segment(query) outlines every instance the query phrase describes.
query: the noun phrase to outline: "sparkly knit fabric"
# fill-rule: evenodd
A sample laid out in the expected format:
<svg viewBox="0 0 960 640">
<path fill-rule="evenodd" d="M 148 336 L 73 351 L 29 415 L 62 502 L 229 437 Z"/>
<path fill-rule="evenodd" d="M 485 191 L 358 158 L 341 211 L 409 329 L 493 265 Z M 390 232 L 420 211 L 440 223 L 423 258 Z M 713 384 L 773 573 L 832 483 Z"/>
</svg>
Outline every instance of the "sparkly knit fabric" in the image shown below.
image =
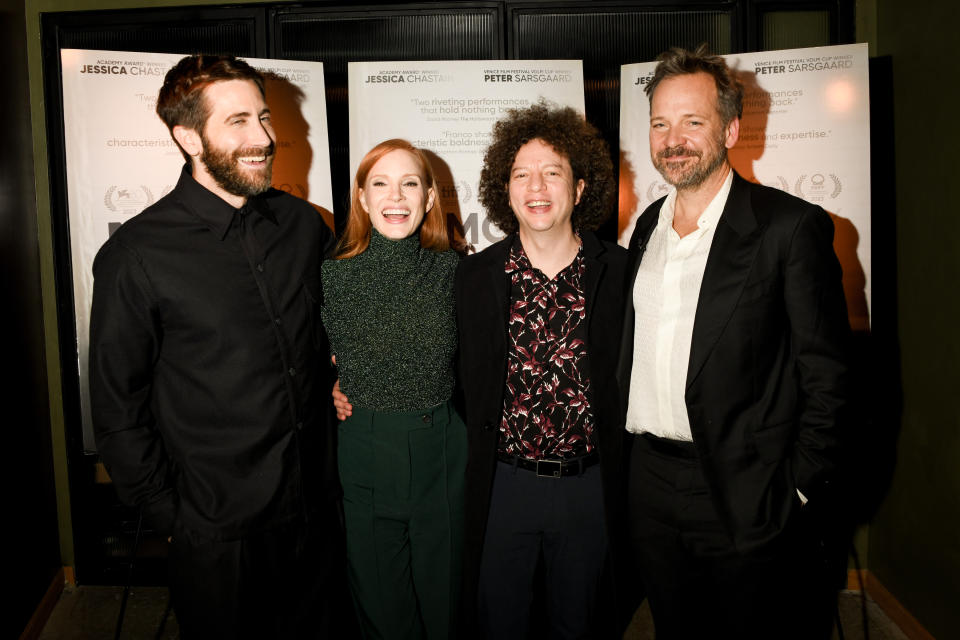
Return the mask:
<svg viewBox="0 0 960 640">
<path fill-rule="evenodd" d="M 322 316 L 338 366 L 341 389 L 353 405 L 379 411 L 413 411 L 428 408 L 448 400 L 452 393 L 454 381 L 453 361 L 456 345 L 453 293 L 453 276 L 459 257 L 453 250 L 439 253 L 420 247 L 419 234 L 397 241 L 386 238 L 373 229 L 369 248 L 357 256 L 344 260 L 327 260 L 322 266 L 324 301 Z"/>
</svg>

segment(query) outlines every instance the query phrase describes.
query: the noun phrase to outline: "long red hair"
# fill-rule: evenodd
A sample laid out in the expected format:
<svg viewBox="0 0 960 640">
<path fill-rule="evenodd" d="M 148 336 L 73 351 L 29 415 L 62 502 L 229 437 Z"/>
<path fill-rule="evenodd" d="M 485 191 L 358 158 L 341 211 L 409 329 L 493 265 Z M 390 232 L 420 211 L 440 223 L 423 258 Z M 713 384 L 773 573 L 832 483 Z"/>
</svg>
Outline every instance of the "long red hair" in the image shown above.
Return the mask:
<svg viewBox="0 0 960 640">
<path fill-rule="evenodd" d="M 406 151 L 414 155 L 420 165 L 422 182 L 427 190 L 432 189 L 434 193 L 433 205 L 425 214 L 419 230 L 421 247 L 440 252 L 452 248 L 461 253 L 467 252 L 462 223 L 454 213 L 445 215 L 440 204 L 440 195 L 434 172 L 425 153 L 404 139 L 390 139 L 378 144 L 367 153 L 359 164 L 351 192 L 351 204 L 346 225 L 337 246 L 335 259 L 345 259 L 353 257 L 365 251 L 369 247 L 372 225 L 369 214 L 363 209 L 360 200 L 360 191 L 374 165 L 388 153 L 399 150 Z"/>
</svg>

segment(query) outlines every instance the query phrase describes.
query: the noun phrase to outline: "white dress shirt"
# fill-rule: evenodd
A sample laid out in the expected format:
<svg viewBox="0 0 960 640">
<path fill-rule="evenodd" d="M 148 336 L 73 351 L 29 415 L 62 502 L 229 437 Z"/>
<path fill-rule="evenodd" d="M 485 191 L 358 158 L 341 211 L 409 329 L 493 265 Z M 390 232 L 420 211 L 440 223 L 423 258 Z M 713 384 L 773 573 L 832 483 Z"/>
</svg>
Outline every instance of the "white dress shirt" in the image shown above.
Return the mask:
<svg viewBox="0 0 960 640">
<path fill-rule="evenodd" d="M 659 437 L 677 440 L 693 441 L 685 401 L 685 393 L 693 327 L 705 267 L 716 228 L 727 200 L 733 179 L 732 169 L 718 192 L 697 220 L 697 229 L 681 238 L 673 227 L 676 191 L 672 190 L 661 206 L 658 222 L 647 243 L 633 286 L 633 302 L 635 314 L 633 358 L 626 424 L 627 430 L 637 433 L 648 432 Z"/>
</svg>

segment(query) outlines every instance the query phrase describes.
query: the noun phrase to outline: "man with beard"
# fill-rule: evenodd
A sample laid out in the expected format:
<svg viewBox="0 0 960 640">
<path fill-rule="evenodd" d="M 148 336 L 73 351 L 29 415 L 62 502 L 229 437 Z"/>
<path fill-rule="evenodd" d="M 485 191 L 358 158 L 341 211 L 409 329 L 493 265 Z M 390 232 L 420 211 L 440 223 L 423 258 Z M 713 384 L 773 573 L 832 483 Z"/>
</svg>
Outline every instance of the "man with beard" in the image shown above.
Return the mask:
<svg viewBox="0 0 960 640">
<path fill-rule="evenodd" d="M 729 165 L 726 152 L 738 142 L 743 91 L 721 57 L 709 56 L 703 46 L 695 52 L 675 49 L 663 54 L 647 89 L 651 107 L 649 135 L 653 165 L 675 189 L 641 214 L 629 245 L 627 307 L 618 376 L 625 405 L 626 428 L 635 434 L 629 472 L 629 515 L 633 550 L 654 618 L 658 638 L 829 638 L 836 592 L 819 550 L 822 515 L 833 502 L 845 426 L 848 325 L 839 265 L 832 247 L 833 225 L 824 210 L 777 190 L 745 182 Z"/>
<path fill-rule="evenodd" d="M 170 591 L 183 638 L 255 638 L 338 637 L 334 611 L 350 609 L 333 600 L 343 589 L 343 547 L 336 506 L 337 483 L 331 457 L 328 391 L 332 383 L 318 305 L 320 261 L 333 238 L 320 217 L 308 203 L 270 188 L 275 139 L 260 73 L 234 57 L 192 56 L 183 59 L 167 73 L 156 108 L 187 161 L 175 190 L 118 229 L 97 254 L 91 326 L 90 382 L 96 443 L 122 500 L 140 507 L 145 522 L 169 541 Z"/>
</svg>

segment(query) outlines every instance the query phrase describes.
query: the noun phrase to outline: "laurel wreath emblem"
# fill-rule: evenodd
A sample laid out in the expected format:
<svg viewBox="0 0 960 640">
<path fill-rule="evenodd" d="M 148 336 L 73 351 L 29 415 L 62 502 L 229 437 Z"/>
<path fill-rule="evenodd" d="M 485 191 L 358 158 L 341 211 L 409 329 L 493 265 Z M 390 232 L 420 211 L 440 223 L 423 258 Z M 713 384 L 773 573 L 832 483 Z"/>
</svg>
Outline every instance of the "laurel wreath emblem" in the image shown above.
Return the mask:
<svg viewBox="0 0 960 640">
<path fill-rule="evenodd" d="M 113 200 L 113 195 L 117 189 L 116 185 L 112 185 L 108 189 L 105 194 L 103 201 L 106 208 L 113 212 L 117 212 L 118 210 Z M 152 193 L 148 186 L 144 185 L 140 185 L 140 188 L 146 197 L 146 203 L 144 208 L 153 204 L 154 198 Z"/>
</svg>

